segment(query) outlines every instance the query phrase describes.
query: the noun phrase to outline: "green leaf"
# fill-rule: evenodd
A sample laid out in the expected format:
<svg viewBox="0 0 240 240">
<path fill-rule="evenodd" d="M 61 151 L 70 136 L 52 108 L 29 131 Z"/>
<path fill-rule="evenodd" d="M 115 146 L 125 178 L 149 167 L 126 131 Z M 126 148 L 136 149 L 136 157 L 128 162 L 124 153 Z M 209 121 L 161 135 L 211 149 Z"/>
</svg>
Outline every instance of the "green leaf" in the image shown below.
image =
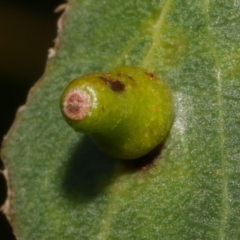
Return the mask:
<svg viewBox="0 0 240 240">
<path fill-rule="evenodd" d="M 9 181 L 12 191 L 10 214 L 18 239 L 194 239 L 240 239 L 240 152 L 239 148 L 240 134 L 240 5 L 238 1 L 204 0 L 200 1 L 172 0 L 158 1 L 154 0 L 146 1 L 129 0 L 117 1 L 83 1 L 71 1 L 60 37 L 61 44 L 55 58 L 49 61 L 44 78 L 32 91 L 25 109 L 18 117 L 4 144 L 2 155 L 8 169 Z M 84 74 L 109 69 L 121 65 L 135 65 L 154 72 L 166 81 L 172 89 L 175 100 L 176 116 L 170 134 L 157 159 L 153 164 L 140 168 L 112 159 L 98 150 L 88 137 L 73 131 L 65 122 L 61 115 L 59 107 L 59 98 L 64 88 L 72 79 Z"/>
</svg>

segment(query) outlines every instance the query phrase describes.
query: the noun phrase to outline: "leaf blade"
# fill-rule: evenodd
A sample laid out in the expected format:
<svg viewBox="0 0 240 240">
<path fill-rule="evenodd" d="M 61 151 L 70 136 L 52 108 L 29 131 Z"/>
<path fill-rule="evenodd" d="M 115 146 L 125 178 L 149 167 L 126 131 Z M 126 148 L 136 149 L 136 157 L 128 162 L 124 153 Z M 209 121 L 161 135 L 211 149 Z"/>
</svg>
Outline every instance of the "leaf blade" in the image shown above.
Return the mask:
<svg viewBox="0 0 240 240">
<path fill-rule="evenodd" d="M 8 167 L 14 194 L 14 203 L 11 213 L 16 223 L 15 231 L 23 239 L 49 239 L 78 237 L 82 239 L 221 239 L 238 237 L 239 209 L 238 191 L 239 153 L 238 147 L 239 137 L 239 76 L 238 71 L 239 33 L 239 6 L 219 1 L 190 2 L 186 1 L 136 2 L 122 1 L 121 4 L 109 0 L 105 3 L 73 2 L 67 18 L 67 25 L 61 37 L 65 45 L 59 51 L 57 56 L 48 66 L 46 78 L 34 92 L 25 112 L 17 121 L 17 130 L 11 134 L 3 152 Z M 78 75 L 114 67 L 116 64 L 133 64 L 149 68 L 160 75 L 171 87 L 175 96 L 176 116 L 170 135 L 158 160 L 155 164 L 143 171 L 129 172 L 121 165 L 98 151 L 91 141 L 69 129 L 62 118 L 58 108 L 61 91 L 70 80 Z"/>
</svg>

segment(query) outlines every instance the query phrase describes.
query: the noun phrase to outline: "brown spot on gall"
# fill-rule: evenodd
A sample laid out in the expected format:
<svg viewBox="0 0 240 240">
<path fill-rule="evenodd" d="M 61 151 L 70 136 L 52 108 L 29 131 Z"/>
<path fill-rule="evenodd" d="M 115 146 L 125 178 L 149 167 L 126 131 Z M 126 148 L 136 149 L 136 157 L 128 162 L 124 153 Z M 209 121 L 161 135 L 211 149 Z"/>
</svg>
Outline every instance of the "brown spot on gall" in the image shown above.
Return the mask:
<svg viewBox="0 0 240 240">
<path fill-rule="evenodd" d="M 124 83 L 118 80 L 113 80 L 115 81 L 106 81 L 106 82 L 113 91 L 119 92 L 124 91 L 125 87 Z"/>
<path fill-rule="evenodd" d="M 135 81 L 132 76 L 131 76 L 127 74 L 126 75 L 130 80 Z"/>
<path fill-rule="evenodd" d="M 72 120 L 81 120 L 89 113 L 91 106 L 91 99 L 89 94 L 84 91 L 80 89 L 72 89 L 74 90 L 70 90 L 66 95 L 63 102 L 63 112 L 66 117 Z"/>
<path fill-rule="evenodd" d="M 125 90 L 125 84 L 119 80 L 117 79 L 113 79 L 110 75 L 106 74 L 102 75 L 104 76 L 100 76 L 98 77 L 104 81 L 104 82 L 108 84 L 108 85 L 113 91 L 117 92 L 121 92 Z"/>
<path fill-rule="evenodd" d="M 150 76 L 150 79 L 156 78 L 156 77 L 153 73 L 145 72 L 145 73 L 149 78 Z"/>
</svg>

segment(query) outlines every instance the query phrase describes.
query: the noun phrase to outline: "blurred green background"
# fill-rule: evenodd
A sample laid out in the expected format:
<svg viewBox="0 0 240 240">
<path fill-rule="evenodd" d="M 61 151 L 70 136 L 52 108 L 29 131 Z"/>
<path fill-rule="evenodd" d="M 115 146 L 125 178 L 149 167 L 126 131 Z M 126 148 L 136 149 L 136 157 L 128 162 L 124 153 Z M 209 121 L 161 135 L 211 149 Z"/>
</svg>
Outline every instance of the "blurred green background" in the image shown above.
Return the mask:
<svg viewBox="0 0 240 240">
<path fill-rule="evenodd" d="M 61 12 L 55 13 L 54 10 L 61 4 L 66 2 L 63 0 L 0 0 L 0 112 L 0 142 L 2 142 L 4 136 L 11 126 L 14 120 L 16 111 L 19 107 L 25 103 L 28 92 L 31 87 L 43 74 L 46 63 L 48 53 L 48 49 L 54 46 L 54 40 L 57 34 L 57 19 L 61 16 Z M 12 233 L 10 226 L 2 212 L 0 212 L 0 240 L 11 240 L 15 239 Z M 0 173 L 0 207 L 4 203 L 7 193 L 5 178 Z M 0 170 L 5 167 L 0 159 Z"/>
</svg>

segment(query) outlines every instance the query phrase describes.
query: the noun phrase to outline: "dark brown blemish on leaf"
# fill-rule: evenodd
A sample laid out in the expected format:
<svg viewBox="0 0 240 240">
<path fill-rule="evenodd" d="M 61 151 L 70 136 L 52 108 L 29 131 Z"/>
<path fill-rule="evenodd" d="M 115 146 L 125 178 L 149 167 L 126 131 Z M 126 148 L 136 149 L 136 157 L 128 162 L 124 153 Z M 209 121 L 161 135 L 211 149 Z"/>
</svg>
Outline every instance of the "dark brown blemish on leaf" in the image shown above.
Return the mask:
<svg viewBox="0 0 240 240">
<path fill-rule="evenodd" d="M 119 80 L 117 79 L 113 79 L 110 75 L 106 74 L 102 75 L 104 76 L 100 76 L 98 77 L 104 81 L 104 82 L 108 84 L 108 85 L 113 91 L 117 92 L 121 92 L 125 90 L 125 84 Z"/>
</svg>

